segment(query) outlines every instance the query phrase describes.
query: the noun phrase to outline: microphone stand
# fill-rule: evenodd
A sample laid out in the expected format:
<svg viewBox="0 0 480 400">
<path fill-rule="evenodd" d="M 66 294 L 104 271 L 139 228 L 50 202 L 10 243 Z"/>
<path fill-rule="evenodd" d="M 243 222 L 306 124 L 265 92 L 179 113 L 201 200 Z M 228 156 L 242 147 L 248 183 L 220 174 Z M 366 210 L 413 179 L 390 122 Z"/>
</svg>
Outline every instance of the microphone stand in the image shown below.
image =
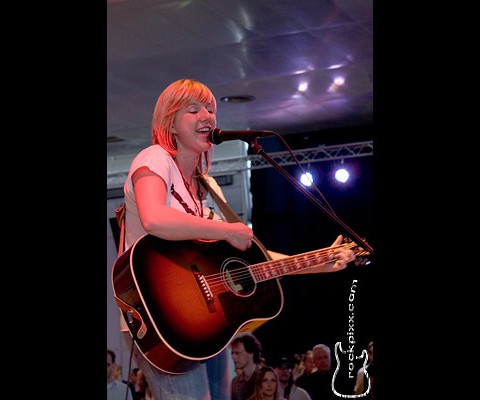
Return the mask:
<svg viewBox="0 0 480 400">
<path fill-rule="evenodd" d="M 257 138 L 250 141 L 250 146 L 255 153 L 261 156 L 266 160 L 282 175 L 288 180 L 331 219 L 339 225 L 359 242 L 365 250 L 367 250 L 371 253 L 373 252 L 373 248 L 369 245 L 356 233 L 339 218 L 324 206 L 324 205 L 293 177 L 264 151 L 263 147 L 258 144 Z"/>
</svg>

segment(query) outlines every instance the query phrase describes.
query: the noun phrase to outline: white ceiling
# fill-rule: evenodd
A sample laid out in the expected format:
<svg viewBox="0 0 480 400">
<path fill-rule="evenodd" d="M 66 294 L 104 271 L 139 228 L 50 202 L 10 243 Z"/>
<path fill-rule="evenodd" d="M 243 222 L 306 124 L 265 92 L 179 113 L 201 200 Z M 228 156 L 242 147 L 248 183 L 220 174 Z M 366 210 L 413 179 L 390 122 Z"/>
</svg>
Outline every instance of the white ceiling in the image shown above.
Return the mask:
<svg viewBox="0 0 480 400">
<path fill-rule="evenodd" d="M 282 134 L 319 131 L 330 128 L 365 125 L 373 123 L 373 0 L 111 0 L 107 0 L 107 154 L 108 174 L 125 168 L 125 163 L 118 160 L 128 160 L 141 148 L 150 144 L 150 125 L 153 109 L 159 93 L 172 81 L 185 77 L 201 80 L 209 86 L 218 100 L 217 124 L 220 129 L 261 129 L 272 130 Z M 226 95 L 252 95 L 256 100 L 249 103 L 226 103 L 219 100 Z M 344 85 L 336 87 L 331 85 L 337 76 L 345 79 Z M 301 93 L 297 90 L 302 83 L 308 83 L 308 90 Z"/>
</svg>

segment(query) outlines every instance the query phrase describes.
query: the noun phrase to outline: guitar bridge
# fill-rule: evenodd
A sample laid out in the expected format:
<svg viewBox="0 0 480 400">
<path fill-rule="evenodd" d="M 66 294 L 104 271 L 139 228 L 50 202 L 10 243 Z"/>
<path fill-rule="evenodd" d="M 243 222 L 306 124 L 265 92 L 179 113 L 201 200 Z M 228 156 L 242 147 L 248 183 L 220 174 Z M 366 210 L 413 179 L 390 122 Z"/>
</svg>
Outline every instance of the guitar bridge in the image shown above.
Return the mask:
<svg viewBox="0 0 480 400">
<path fill-rule="evenodd" d="M 216 310 L 214 303 L 214 298 L 213 294 L 210 289 L 209 285 L 207 284 L 205 276 L 202 274 L 196 265 L 193 265 L 191 268 L 197 283 L 210 313 L 214 313 Z"/>
</svg>

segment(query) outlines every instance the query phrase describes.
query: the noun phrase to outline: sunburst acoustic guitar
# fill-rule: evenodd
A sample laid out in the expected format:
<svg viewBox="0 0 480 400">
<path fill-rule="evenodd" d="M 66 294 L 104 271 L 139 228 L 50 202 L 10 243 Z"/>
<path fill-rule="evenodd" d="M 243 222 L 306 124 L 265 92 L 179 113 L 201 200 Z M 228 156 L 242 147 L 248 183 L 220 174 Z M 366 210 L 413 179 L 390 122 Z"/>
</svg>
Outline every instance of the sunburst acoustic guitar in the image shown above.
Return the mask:
<svg viewBox="0 0 480 400">
<path fill-rule="evenodd" d="M 225 241 L 167 241 L 148 234 L 141 237 L 115 261 L 112 272 L 112 284 L 116 301 L 128 324 L 130 332 L 136 345 L 149 362 L 162 371 L 174 374 L 186 373 L 224 350 L 237 333 L 252 332 L 267 321 L 276 317 L 282 310 L 284 300 L 281 286 L 278 278 L 331 261 L 330 256 L 334 246 L 272 261 L 258 242 L 254 239 L 252 246 L 245 251 L 238 250 Z M 346 240 L 339 247 L 345 246 L 352 249 L 356 256 L 355 264 L 367 264 L 369 253 L 352 241 Z"/>
</svg>

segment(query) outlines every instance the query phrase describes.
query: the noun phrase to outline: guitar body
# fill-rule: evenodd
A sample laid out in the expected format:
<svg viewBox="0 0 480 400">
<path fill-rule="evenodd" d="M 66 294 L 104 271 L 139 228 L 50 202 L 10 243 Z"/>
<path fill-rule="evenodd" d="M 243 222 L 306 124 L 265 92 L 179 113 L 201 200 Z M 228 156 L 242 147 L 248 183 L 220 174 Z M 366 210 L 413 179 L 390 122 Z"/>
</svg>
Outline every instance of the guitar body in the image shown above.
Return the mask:
<svg viewBox="0 0 480 400">
<path fill-rule="evenodd" d="M 113 266 L 112 281 L 115 296 L 125 318 L 130 317 L 121 303 L 131 306 L 135 311 L 136 316 L 128 326 L 136 346 L 153 365 L 164 372 L 175 374 L 185 373 L 224 350 L 237 333 L 253 331 L 267 321 L 277 316 L 283 308 L 283 293 L 277 278 L 261 281 L 255 279 L 248 266 L 270 260 L 254 239 L 251 249 L 242 252 L 224 241 L 166 241 L 150 235 L 145 235 L 119 257 Z M 140 325 L 144 328 L 139 335 Z"/>
</svg>

